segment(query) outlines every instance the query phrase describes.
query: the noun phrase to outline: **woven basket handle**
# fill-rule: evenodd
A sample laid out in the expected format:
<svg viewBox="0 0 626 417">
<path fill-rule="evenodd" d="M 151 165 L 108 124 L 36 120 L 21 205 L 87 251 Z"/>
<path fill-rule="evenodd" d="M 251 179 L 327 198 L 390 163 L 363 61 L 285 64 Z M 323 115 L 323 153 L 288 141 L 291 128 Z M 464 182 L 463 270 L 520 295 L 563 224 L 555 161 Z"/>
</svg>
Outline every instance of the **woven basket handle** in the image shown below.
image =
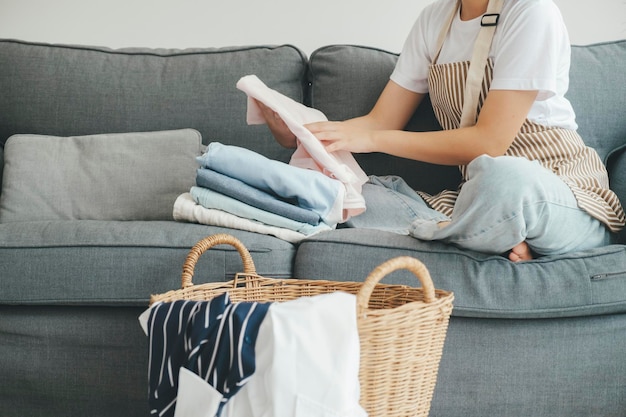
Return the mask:
<svg viewBox="0 0 626 417">
<path fill-rule="evenodd" d="M 400 256 L 389 260 L 381 264 L 370 273 L 363 284 L 357 295 L 357 310 L 358 316 L 362 316 L 368 308 L 370 298 L 375 287 L 385 276 L 394 271 L 401 269 L 406 269 L 413 273 L 419 280 L 423 289 L 425 302 L 430 303 L 436 301 L 435 289 L 433 282 L 427 269 L 423 263 L 416 259 L 408 256 Z"/>
<path fill-rule="evenodd" d="M 196 264 L 200 256 L 209 249 L 217 245 L 224 244 L 228 244 L 236 248 L 242 260 L 245 274 L 256 275 L 256 270 L 250 253 L 242 243 L 232 235 L 224 234 L 216 234 L 207 237 L 196 243 L 191 249 L 183 265 L 182 280 L 181 287 L 186 288 L 193 285 L 192 280 Z"/>
</svg>

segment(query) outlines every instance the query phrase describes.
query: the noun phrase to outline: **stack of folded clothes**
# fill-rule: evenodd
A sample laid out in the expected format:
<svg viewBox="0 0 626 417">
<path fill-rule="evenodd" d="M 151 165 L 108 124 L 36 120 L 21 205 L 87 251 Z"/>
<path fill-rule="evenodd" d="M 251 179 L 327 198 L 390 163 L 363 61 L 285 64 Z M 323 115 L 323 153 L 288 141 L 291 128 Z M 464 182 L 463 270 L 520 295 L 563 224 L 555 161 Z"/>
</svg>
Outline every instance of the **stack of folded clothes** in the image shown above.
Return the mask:
<svg viewBox="0 0 626 417">
<path fill-rule="evenodd" d="M 212 142 L 198 159 L 200 167 L 197 171 L 196 185 L 176 200 L 173 213 L 175 220 L 193 222 L 269 234 L 291 242 L 297 242 L 310 235 L 334 228 L 341 219 L 345 188 L 341 182 L 317 171 L 296 167 L 279 161 L 271 160 L 248 149 Z"/>
<path fill-rule="evenodd" d="M 368 178 L 348 151 L 328 153 L 316 137 L 304 125 L 308 123 L 328 120 L 321 112 L 303 105 L 269 88 L 254 75 L 248 75 L 239 80 L 237 87 L 248 95 L 248 109 L 247 120 L 249 124 L 265 123 L 258 107 L 258 100 L 278 113 L 298 139 L 298 148 L 294 153 L 289 164 L 269 159 L 248 149 L 212 142 L 207 148 L 205 154 L 198 158 L 199 165 L 195 187 L 177 199 L 174 206 L 174 219 L 269 234 L 294 243 L 321 231 L 332 229 L 365 210 L 365 202 L 361 194 L 361 188 Z"/>
</svg>

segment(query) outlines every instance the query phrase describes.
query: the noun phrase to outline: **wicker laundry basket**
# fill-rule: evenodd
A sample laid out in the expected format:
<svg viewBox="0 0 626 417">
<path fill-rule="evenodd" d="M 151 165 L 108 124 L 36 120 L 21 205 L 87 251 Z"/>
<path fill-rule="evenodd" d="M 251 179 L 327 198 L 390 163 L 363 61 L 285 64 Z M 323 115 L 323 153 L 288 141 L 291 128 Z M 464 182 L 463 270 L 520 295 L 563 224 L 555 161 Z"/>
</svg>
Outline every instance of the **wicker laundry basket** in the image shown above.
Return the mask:
<svg viewBox="0 0 626 417">
<path fill-rule="evenodd" d="M 256 301 L 277 302 L 338 291 L 343 291 L 357 295 L 357 319 L 361 350 L 360 366 L 361 404 L 371 417 L 428 416 L 454 297 L 451 292 L 435 289 L 427 269 L 419 260 L 408 256 L 393 258 L 374 269 L 364 282 L 344 282 L 320 280 L 267 278 L 257 275 L 251 256 L 243 244 L 233 236 L 224 233 L 207 237 L 196 244 L 190 251 L 183 266 L 182 288 L 151 297 L 150 303 L 180 300 L 208 300 L 227 291 L 233 301 Z M 201 255 L 212 246 L 228 244 L 236 248 L 242 258 L 244 271 L 228 282 L 193 285 L 192 280 L 196 263 Z M 407 269 L 421 281 L 422 288 L 401 285 L 383 284 L 379 282 L 384 276 L 398 269 Z"/>
</svg>

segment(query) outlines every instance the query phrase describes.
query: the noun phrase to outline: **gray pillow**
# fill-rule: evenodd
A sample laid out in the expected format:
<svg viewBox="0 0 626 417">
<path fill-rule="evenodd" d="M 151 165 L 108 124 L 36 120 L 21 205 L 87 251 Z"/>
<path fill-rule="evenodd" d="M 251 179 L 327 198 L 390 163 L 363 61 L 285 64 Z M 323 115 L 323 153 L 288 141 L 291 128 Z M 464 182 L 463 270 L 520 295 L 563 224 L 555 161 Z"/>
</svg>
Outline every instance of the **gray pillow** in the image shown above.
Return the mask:
<svg viewBox="0 0 626 417">
<path fill-rule="evenodd" d="M 189 129 L 167 131 L 107 134 L 69 137 L 59 137 L 39 135 L 13 135 L 7 140 L 4 150 L 4 166 L 2 192 L 0 196 L 0 223 L 39 220 L 159 220 L 172 219 L 172 207 L 177 196 L 189 190 L 194 183 L 197 164 L 195 159 L 201 152 L 201 137 L 198 131 Z"/>
</svg>

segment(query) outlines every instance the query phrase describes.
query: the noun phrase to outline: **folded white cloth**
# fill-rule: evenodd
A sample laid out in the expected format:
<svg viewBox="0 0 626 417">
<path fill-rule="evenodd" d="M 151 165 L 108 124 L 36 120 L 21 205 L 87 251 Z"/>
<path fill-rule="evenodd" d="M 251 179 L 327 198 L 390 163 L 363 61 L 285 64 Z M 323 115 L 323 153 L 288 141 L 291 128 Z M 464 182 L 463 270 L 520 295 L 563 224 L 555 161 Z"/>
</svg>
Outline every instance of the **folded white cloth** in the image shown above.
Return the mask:
<svg viewBox="0 0 626 417">
<path fill-rule="evenodd" d="M 175 201 L 173 209 L 173 218 L 177 221 L 183 221 L 242 230 L 274 236 L 280 239 L 293 243 L 298 243 L 307 236 L 303 234 L 292 230 L 263 224 L 252 220 L 239 217 L 221 210 L 213 209 L 209 209 L 197 204 L 190 193 L 182 193 Z"/>
<path fill-rule="evenodd" d="M 291 131 L 295 134 L 298 140 L 298 147 L 292 156 L 289 164 L 303 168 L 314 169 L 340 181 L 346 188 L 343 204 L 342 222 L 365 211 L 365 201 L 361 193 L 361 188 L 368 178 L 350 152 L 344 151 L 329 153 L 321 143 L 304 125 L 309 123 L 328 120 L 322 112 L 304 105 L 268 87 L 256 75 L 248 75 L 238 80 L 237 87 L 248 95 L 247 119 L 248 124 L 262 124 L 267 123 L 255 101 L 256 99 L 278 113 Z"/>
</svg>

